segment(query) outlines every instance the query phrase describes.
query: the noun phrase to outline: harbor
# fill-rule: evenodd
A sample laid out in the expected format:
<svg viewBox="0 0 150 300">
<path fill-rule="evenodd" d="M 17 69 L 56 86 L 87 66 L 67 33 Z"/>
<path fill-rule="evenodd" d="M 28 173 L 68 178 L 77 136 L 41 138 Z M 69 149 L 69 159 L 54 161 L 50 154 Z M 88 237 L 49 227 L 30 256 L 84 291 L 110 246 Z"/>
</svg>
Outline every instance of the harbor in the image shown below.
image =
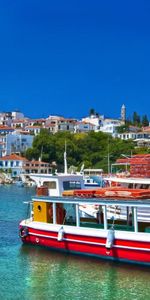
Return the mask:
<svg viewBox="0 0 150 300">
<path fill-rule="evenodd" d="M 147 267 L 133 265 L 122 263 L 118 263 L 90 257 L 62 253 L 54 251 L 41 247 L 35 247 L 28 245 L 23 245 L 19 238 L 18 225 L 21 220 L 27 217 L 27 203 L 35 193 L 35 188 L 27 187 L 20 188 L 13 185 L 4 185 L 0 187 L 1 191 L 0 196 L 1 209 L 0 216 L 1 229 L 0 234 L 0 244 L 1 286 L 0 293 L 1 299 L 21 299 L 25 300 L 30 299 L 83 299 L 130 299 L 149 299 L 150 290 L 149 283 L 149 268 Z"/>
<path fill-rule="evenodd" d="M 150 1 L 41 1 L 0 1 L 1 40 L 0 55 L 1 60 L 0 83 L 0 251 L 0 300 L 150 300 L 150 116 L 149 105 L 150 93 L 150 55 Z"/>
</svg>

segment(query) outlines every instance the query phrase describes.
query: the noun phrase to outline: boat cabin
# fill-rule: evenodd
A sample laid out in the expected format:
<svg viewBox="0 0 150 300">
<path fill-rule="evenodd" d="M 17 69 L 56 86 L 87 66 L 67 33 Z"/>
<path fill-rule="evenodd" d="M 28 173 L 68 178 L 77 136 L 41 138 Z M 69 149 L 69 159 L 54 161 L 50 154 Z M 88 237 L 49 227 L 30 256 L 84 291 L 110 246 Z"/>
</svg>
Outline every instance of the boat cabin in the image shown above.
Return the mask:
<svg viewBox="0 0 150 300">
<path fill-rule="evenodd" d="M 37 187 L 46 186 L 48 189 L 48 195 L 51 196 L 61 196 L 63 192 L 67 190 L 67 191 L 79 189 L 83 189 L 84 187 L 84 183 L 83 176 L 81 175 L 73 174 L 57 173 L 56 175 L 50 174 L 30 174 L 30 178 L 36 183 Z"/>
<path fill-rule="evenodd" d="M 54 225 L 56 224 L 73 226 L 94 228 L 107 230 L 112 227 L 116 230 L 130 231 L 135 232 L 150 232 L 150 200 L 125 200 L 97 199 L 91 198 L 89 199 L 85 198 L 82 199 L 70 197 L 59 197 L 39 196 L 35 196 L 32 200 L 33 221 L 38 222 L 42 222 L 49 223 Z M 141 214 L 145 213 L 148 217 L 141 221 Z M 90 210 L 94 212 L 91 218 L 91 214 Z M 86 208 L 84 213 L 84 207 Z"/>
</svg>

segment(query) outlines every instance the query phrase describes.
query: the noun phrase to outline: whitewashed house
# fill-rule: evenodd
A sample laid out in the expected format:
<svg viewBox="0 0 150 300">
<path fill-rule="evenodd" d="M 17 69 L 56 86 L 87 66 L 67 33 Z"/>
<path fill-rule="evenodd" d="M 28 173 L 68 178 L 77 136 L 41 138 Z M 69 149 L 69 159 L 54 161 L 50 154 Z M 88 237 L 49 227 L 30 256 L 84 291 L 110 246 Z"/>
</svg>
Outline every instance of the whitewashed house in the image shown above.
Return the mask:
<svg viewBox="0 0 150 300">
<path fill-rule="evenodd" d="M 0 158 L 0 171 L 2 171 L 10 175 L 10 177 L 21 177 L 22 175 L 26 175 L 32 173 L 50 173 L 52 169 L 49 163 L 43 162 L 39 160 L 39 161 L 34 160 L 30 161 L 25 158 L 15 154 L 11 154 Z"/>
<path fill-rule="evenodd" d="M 5 135 L 0 135 L 0 157 L 7 156 L 5 155 L 9 155 L 12 153 L 19 153 L 19 154 L 25 151 L 29 148 L 32 147 L 33 138 L 35 138 L 31 135 L 26 133 L 26 134 L 14 132 L 13 133 L 9 133 Z"/>
<path fill-rule="evenodd" d="M 12 155 L 8 155 L 0 158 L 0 170 L 5 172 L 12 175 L 10 176 L 13 177 L 19 177 L 22 172 L 23 165 L 26 160 L 27 162 L 26 158 L 22 157 L 19 156 L 15 154 L 10 154 Z"/>
</svg>

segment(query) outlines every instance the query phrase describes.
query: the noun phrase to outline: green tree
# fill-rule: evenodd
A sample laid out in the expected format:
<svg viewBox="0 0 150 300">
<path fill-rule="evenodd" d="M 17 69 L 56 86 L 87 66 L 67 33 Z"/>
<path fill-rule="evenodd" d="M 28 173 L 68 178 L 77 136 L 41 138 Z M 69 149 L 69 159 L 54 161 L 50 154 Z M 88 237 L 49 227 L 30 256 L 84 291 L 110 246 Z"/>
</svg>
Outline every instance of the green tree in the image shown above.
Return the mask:
<svg viewBox="0 0 150 300">
<path fill-rule="evenodd" d="M 133 124 L 136 126 L 140 126 L 140 116 L 136 113 L 138 112 L 134 112 L 133 115 Z"/>
<path fill-rule="evenodd" d="M 115 162 L 116 159 L 123 153 L 129 154 L 134 149 L 134 145 L 133 141 L 126 141 L 119 139 L 115 139 L 105 133 L 101 132 L 97 132 L 81 133 L 73 134 L 69 132 L 59 132 L 54 135 L 51 134 L 47 131 L 43 130 L 34 139 L 32 148 L 28 149 L 26 152 L 26 157 L 31 160 L 32 159 L 38 159 L 42 154 L 42 160 L 51 163 L 56 160 L 57 167 L 59 172 L 64 170 L 64 161 L 65 141 L 67 145 L 67 158 L 68 168 L 73 165 L 78 168 L 78 172 L 80 169 L 82 164 L 84 163 L 85 168 L 103 168 L 106 173 L 108 169 L 108 153 L 110 160 L 110 164 Z"/>
<path fill-rule="evenodd" d="M 91 115 L 95 115 L 95 109 L 93 108 L 91 108 L 89 112 L 90 117 Z"/>
<path fill-rule="evenodd" d="M 129 132 L 129 124 L 124 124 L 122 125 L 117 127 L 117 132 L 120 133 Z"/>
<path fill-rule="evenodd" d="M 142 126 L 149 126 L 149 121 L 147 117 L 147 115 L 143 115 L 142 120 Z"/>
</svg>

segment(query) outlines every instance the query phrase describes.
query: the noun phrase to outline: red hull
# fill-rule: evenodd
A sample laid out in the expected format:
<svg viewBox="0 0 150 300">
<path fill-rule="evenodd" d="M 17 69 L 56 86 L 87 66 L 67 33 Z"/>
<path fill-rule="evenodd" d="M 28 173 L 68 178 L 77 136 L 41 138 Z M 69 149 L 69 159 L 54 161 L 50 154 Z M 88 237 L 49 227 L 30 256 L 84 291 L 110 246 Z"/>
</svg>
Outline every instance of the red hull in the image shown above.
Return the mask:
<svg viewBox="0 0 150 300">
<path fill-rule="evenodd" d="M 58 241 L 58 233 L 52 231 L 41 230 L 30 228 L 28 228 L 28 234 L 26 237 L 22 237 L 22 242 L 30 244 L 34 244 L 66 251 L 79 253 L 87 255 L 91 255 L 105 258 L 129 262 L 140 263 L 150 265 L 150 242 L 136 241 L 127 240 L 123 239 L 115 239 L 115 241 L 112 248 L 109 250 L 106 249 L 106 238 L 102 237 L 97 237 L 72 234 L 65 233 L 62 241 Z"/>
</svg>

